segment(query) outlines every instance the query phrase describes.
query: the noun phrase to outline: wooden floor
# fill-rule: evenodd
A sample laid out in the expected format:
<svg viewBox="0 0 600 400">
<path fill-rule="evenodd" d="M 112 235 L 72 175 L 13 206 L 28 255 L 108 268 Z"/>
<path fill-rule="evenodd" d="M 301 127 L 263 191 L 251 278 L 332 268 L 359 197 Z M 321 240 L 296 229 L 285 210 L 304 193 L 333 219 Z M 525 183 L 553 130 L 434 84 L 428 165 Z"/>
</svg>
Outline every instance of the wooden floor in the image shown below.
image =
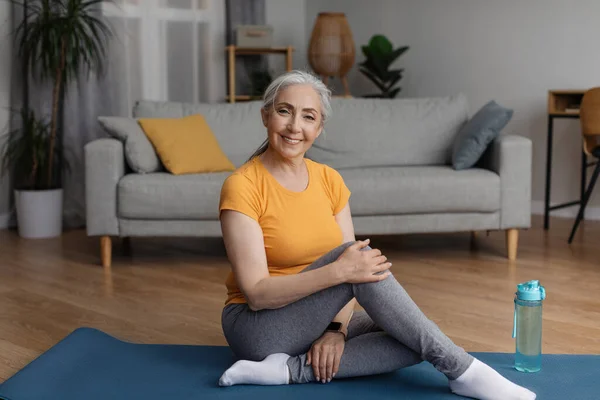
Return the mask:
<svg viewBox="0 0 600 400">
<path fill-rule="evenodd" d="M 15 231 L 0 231 L 0 383 L 75 329 L 82 326 L 95 327 L 124 340 L 148 343 L 168 343 L 214 345 L 226 345 L 220 326 L 220 313 L 225 296 L 224 280 L 229 269 L 221 239 L 132 239 L 130 255 L 125 255 L 120 241 L 114 240 L 112 269 L 103 269 L 99 263 L 99 239 L 86 237 L 85 231 L 68 231 L 59 239 L 37 240 L 21 240 Z M 572 220 L 553 219 L 549 231 L 541 230 L 541 219 L 535 217 L 533 229 L 521 232 L 518 260 L 511 264 L 504 256 L 504 232 L 479 233 L 473 245 L 469 233 L 459 234 L 372 237 L 372 245 L 381 249 L 392 261 L 394 274 L 425 313 L 432 319 L 456 342 L 469 351 L 489 351 L 514 352 L 514 342 L 512 338 L 513 298 L 517 283 L 539 278 L 545 286 L 548 294 L 544 310 L 543 350 L 547 353 L 600 353 L 600 222 L 584 222 L 572 246 L 566 243 Z"/>
</svg>

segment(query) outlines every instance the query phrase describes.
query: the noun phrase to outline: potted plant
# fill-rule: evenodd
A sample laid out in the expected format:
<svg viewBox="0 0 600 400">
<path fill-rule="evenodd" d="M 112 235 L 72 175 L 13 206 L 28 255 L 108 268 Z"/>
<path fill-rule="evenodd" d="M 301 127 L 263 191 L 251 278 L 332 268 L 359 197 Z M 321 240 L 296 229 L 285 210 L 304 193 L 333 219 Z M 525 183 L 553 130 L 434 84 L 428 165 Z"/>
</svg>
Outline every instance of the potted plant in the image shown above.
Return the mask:
<svg viewBox="0 0 600 400">
<path fill-rule="evenodd" d="M 363 97 L 374 98 L 394 98 L 401 89 L 393 86 L 401 80 L 403 69 L 390 69 L 392 63 L 405 52 L 410 48 L 405 46 L 394 49 L 392 44 L 386 36 L 377 34 L 371 37 L 368 45 L 362 47 L 362 51 L 366 59 L 359 66 L 359 70 L 378 87 L 381 93 L 367 95 Z"/>
<path fill-rule="evenodd" d="M 55 156 L 51 165 L 48 161 L 50 140 L 50 122 L 36 116 L 34 111 L 23 108 L 20 112 L 21 122 L 21 127 L 8 132 L 0 148 L 0 168 L 4 174 L 12 170 L 19 235 L 26 238 L 43 238 L 57 236 L 62 232 L 62 189 L 57 187 L 54 179 L 49 185 L 47 178 L 49 169 L 57 171 L 63 168 L 68 170 L 69 163 L 65 160 L 60 166 L 59 161 L 64 153 L 57 142 L 54 149 Z"/>
<path fill-rule="evenodd" d="M 26 103 L 21 114 L 23 124 L 22 128 L 11 133 L 4 152 L 4 166 L 14 168 L 13 172 L 18 179 L 15 186 L 15 199 L 19 232 L 22 236 L 35 237 L 59 236 L 62 231 L 62 173 L 66 164 L 63 150 L 62 135 L 59 131 L 59 110 L 64 102 L 65 91 L 69 84 L 77 79 L 81 72 L 102 71 L 102 64 L 105 54 L 105 44 L 112 34 L 107 24 L 95 15 L 103 0 L 32 0 L 24 1 L 11 0 L 15 4 L 21 5 L 24 9 L 24 18 L 15 30 L 19 53 L 24 61 L 26 72 L 31 71 L 32 76 L 43 81 L 50 81 L 53 87 L 50 119 L 47 123 L 36 117 Z M 25 232 L 24 228 L 31 225 L 25 222 L 32 212 L 27 205 L 38 207 L 33 225 L 37 232 Z"/>
<path fill-rule="evenodd" d="M 259 98 L 262 96 L 269 85 L 272 81 L 272 77 L 271 73 L 267 70 L 259 70 L 257 71 L 250 72 L 250 90 L 251 96 Z"/>
</svg>

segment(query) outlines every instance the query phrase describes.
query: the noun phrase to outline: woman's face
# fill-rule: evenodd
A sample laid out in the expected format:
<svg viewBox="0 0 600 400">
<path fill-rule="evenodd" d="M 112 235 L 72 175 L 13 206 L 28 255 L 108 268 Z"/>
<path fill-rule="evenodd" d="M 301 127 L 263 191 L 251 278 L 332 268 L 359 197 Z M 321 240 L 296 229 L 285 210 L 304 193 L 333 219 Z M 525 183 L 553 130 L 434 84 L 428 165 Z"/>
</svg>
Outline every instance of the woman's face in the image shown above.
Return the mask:
<svg viewBox="0 0 600 400">
<path fill-rule="evenodd" d="M 320 135 L 322 128 L 321 104 L 319 96 L 310 85 L 292 85 L 280 91 L 274 103 L 274 107 L 269 110 L 262 110 L 262 119 L 267 130 L 270 148 L 286 159 L 293 159 L 302 158 L 306 152 L 312 145 L 316 138 Z"/>
</svg>

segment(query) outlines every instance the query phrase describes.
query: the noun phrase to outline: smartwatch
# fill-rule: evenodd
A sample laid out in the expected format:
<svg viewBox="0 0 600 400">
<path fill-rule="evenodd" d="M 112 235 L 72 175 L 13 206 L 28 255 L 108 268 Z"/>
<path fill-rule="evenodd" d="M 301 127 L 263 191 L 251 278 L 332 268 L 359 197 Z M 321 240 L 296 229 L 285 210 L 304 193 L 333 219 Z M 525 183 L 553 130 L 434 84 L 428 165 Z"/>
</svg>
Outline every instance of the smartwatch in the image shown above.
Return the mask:
<svg viewBox="0 0 600 400">
<path fill-rule="evenodd" d="M 338 332 L 343 334 L 345 338 L 345 336 L 346 336 L 342 330 L 342 324 L 339 322 L 332 322 L 327 326 L 326 331 L 331 332 Z"/>
</svg>

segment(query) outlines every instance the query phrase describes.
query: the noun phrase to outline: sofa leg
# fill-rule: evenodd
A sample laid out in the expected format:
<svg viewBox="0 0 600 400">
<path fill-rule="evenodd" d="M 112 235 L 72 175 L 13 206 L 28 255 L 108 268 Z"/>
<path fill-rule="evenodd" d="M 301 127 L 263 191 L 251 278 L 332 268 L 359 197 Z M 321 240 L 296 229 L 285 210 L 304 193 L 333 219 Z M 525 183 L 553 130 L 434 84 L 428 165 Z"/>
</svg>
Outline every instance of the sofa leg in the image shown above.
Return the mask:
<svg viewBox="0 0 600 400">
<path fill-rule="evenodd" d="M 508 257 L 509 261 L 515 261 L 517 256 L 518 242 L 518 237 L 519 231 L 516 229 L 508 229 L 506 232 L 506 242 Z"/>
<path fill-rule="evenodd" d="M 101 248 L 101 259 L 103 267 L 110 267 L 111 265 L 112 251 L 112 245 L 110 236 L 102 236 L 100 240 Z"/>
<path fill-rule="evenodd" d="M 128 257 L 131 256 L 131 242 L 130 237 L 123 237 L 122 240 L 123 254 Z"/>
<path fill-rule="evenodd" d="M 470 234 L 470 242 L 469 242 L 471 249 L 472 249 L 476 248 L 477 244 L 478 232 L 476 231 L 471 231 Z"/>
</svg>

